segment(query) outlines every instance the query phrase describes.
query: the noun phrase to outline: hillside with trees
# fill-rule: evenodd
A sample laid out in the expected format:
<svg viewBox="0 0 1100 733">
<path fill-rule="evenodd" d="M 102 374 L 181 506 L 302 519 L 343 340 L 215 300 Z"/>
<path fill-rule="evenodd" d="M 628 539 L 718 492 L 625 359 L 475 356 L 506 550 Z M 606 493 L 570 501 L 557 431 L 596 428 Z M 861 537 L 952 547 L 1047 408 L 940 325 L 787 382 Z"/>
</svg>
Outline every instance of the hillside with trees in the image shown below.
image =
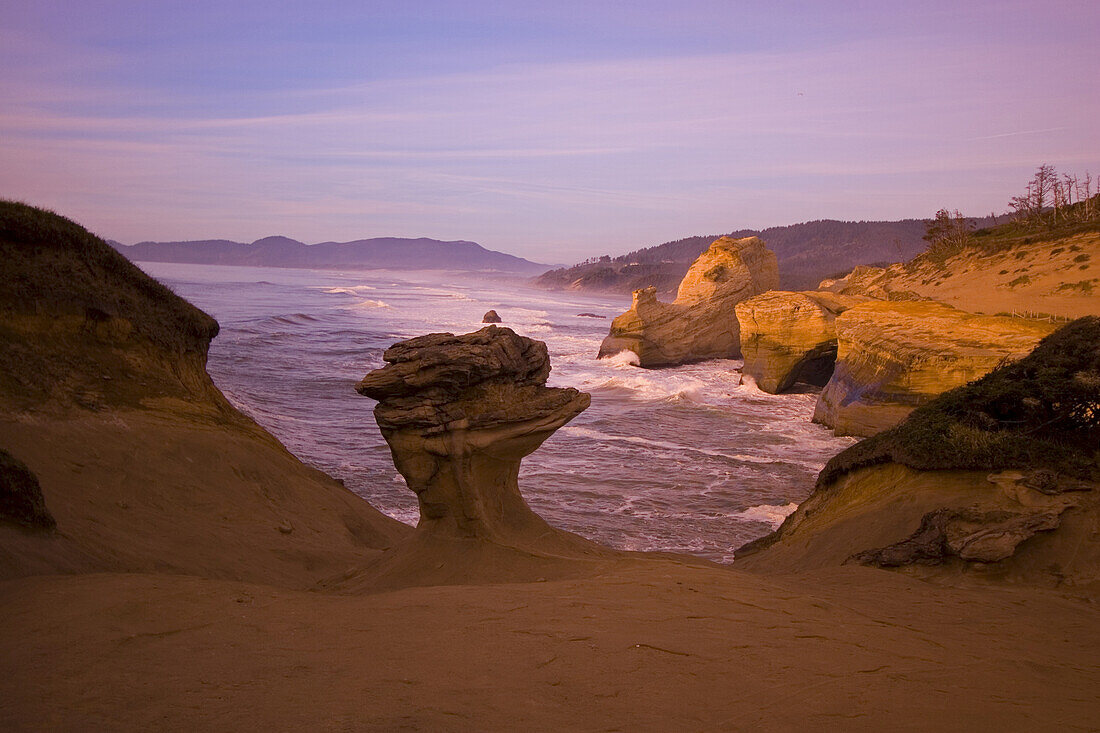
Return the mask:
<svg viewBox="0 0 1100 733">
<path fill-rule="evenodd" d="M 617 257 L 606 256 L 591 259 L 573 266 L 546 272 L 532 281 L 541 288 L 628 293 L 635 289 L 652 285 L 664 294 L 673 293 L 692 262 L 719 236 L 741 237 L 759 236 L 778 257 L 782 288 L 796 290 L 814 288 L 823 278 L 850 270 L 855 265 L 892 262 L 911 258 L 924 249 L 925 220 L 910 219 L 899 221 L 849 221 L 821 220 L 759 230 L 744 229 L 720 234 L 690 237 L 636 250 Z"/>
</svg>

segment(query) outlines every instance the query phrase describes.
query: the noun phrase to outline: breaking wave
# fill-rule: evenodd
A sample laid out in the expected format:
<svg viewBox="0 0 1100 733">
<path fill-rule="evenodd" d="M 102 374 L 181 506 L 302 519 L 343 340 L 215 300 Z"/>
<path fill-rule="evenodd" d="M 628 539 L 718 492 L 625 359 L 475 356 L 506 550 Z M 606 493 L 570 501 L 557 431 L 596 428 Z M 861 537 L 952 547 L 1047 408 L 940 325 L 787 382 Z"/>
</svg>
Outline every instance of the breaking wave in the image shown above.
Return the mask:
<svg viewBox="0 0 1100 733">
<path fill-rule="evenodd" d="M 770 525 L 773 530 L 778 528 L 788 516 L 798 509 L 798 504 L 792 502 L 784 505 L 762 505 L 754 506 L 730 516 L 749 521 L 762 523 Z"/>
</svg>

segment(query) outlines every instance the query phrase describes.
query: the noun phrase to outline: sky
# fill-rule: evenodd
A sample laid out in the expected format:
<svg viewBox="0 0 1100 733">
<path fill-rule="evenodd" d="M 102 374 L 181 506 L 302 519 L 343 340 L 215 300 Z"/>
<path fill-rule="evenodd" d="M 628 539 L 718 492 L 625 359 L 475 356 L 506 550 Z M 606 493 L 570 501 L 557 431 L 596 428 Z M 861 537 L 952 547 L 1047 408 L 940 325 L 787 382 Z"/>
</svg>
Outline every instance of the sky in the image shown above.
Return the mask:
<svg viewBox="0 0 1100 733">
<path fill-rule="evenodd" d="M 829 218 L 863 220 L 929 217 L 943 206 L 976 216 L 1002 212 L 1042 162 L 1074 174 L 1100 171 L 1100 2 L 1088 1 L 815 2 L 520 0 L 301 2 L 0 0 L 0 196 L 50 208 L 120 242 L 222 238 L 244 241 L 281 234 L 310 243 L 387 236 L 464 239 L 541 262 L 570 262 L 685 237 Z"/>
</svg>

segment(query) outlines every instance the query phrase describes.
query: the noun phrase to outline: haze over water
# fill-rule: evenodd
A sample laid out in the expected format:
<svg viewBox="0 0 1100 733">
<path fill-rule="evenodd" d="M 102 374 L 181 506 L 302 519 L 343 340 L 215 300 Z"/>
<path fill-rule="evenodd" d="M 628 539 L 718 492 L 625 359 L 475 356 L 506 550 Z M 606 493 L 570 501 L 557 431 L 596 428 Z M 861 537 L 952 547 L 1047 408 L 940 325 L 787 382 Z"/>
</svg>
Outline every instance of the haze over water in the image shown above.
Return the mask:
<svg viewBox="0 0 1100 733">
<path fill-rule="evenodd" d="M 625 299 L 533 290 L 509 281 L 421 272 L 371 271 L 345 272 L 139 262 L 142 268 L 218 319 L 222 330 L 211 346 L 208 370 L 229 399 L 277 436 L 296 456 L 336 477 L 384 513 L 414 525 L 418 516 L 415 498 L 393 466 L 390 453 L 373 419 L 373 401 L 355 394 L 354 385 L 367 371 L 383 366 L 382 352 L 396 341 L 431 332 L 464 333 L 482 328 L 481 316 L 492 307 L 515 332 L 546 342 L 551 356 L 550 386 L 573 386 L 592 394 L 592 405 L 523 462 L 519 485 L 530 506 L 551 524 L 620 549 L 687 552 L 718 561 L 730 561 L 736 547 L 769 531 L 810 492 L 817 473 L 830 457 L 853 442 L 809 422 L 816 394 L 768 395 L 741 381 L 739 361 L 717 361 L 662 370 L 643 370 L 620 358 L 599 361 L 594 357 L 612 318 L 629 306 Z"/>
</svg>

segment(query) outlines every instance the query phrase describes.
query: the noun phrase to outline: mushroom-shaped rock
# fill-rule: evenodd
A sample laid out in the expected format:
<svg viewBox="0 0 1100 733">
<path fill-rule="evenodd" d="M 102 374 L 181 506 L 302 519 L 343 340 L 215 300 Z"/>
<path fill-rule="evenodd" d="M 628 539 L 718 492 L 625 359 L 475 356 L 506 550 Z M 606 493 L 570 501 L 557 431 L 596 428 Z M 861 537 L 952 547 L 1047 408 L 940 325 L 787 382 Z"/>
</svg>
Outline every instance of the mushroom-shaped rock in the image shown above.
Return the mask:
<svg viewBox="0 0 1100 733">
<path fill-rule="evenodd" d="M 501 323 L 502 320 L 495 310 L 491 309 L 484 314 L 482 321 L 482 323 L 490 324 L 494 324 Z"/>
<path fill-rule="evenodd" d="M 739 329 L 733 306 L 745 299 L 778 287 L 777 257 L 756 237 L 737 239 L 723 237 L 716 240 L 692 265 L 680 284 L 676 298 L 671 304 L 657 301 L 655 286 L 634 291 L 631 309 L 613 320 L 609 333 L 598 350 L 601 358 L 626 350 L 636 352 L 642 367 L 657 367 L 716 358 L 737 358 L 740 354 Z"/>
<path fill-rule="evenodd" d="M 590 395 L 571 388 L 547 388 L 545 384 L 551 368 L 545 343 L 519 336 L 507 328 L 489 326 L 473 333 L 456 336 L 448 333 L 432 334 L 397 343 L 382 355 L 388 365 L 364 376 L 356 391 L 379 401 L 374 411 L 377 422 L 390 447 L 395 466 L 418 497 L 420 513 L 419 531 L 448 536 L 480 538 L 514 546 L 530 545 L 533 540 L 556 533 L 529 509 L 519 492 L 517 480 L 521 459 L 535 450 L 550 435 L 590 405 Z"/>
</svg>

